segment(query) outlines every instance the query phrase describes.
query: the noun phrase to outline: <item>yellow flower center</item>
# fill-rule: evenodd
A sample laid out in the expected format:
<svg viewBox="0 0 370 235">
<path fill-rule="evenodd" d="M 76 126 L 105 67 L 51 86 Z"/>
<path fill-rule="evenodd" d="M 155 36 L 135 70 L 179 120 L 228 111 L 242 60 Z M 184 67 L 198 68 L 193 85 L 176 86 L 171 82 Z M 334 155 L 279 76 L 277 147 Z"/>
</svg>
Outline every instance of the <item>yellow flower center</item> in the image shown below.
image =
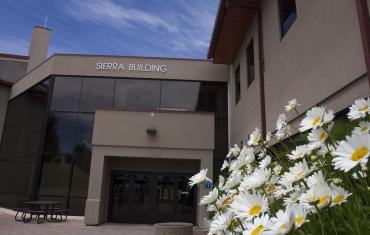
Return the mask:
<svg viewBox="0 0 370 235">
<path fill-rule="evenodd" d="M 301 178 L 305 175 L 305 171 L 301 170 L 303 171 L 299 171 L 295 176 L 295 180 L 299 180 Z"/>
<path fill-rule="evenodd" d="M 321 120 L 321 117 L 320 116 L 315 119 L 314 120 L 312 123 L 312 126 L 316 126 Z"/>
<path fill-rule="evenodd" d="M 285 223 L 283 224 L 281 224 L 280 227 L 282 229 L 286 229 L 287 227 Z"/>
<path fill-rule="evenodd" d="M 367 131 L 368 131 L 368 127 L 362 127 L 361 129 L 360 127 L 360 132 L 363 133 Z"/>
<path fill-rule="evenodd" d="M 297 224 L 301 224 L 304 220 L 304 218 L 302 217 L 296 217 L 295 220 L 296 225 Z"/>
<path fill-rule="evenodd" d="M 319 137 L 320 141 L 324 141 L 327 137 L 327 134 L 324 130 L 323 134 L 322 132 Z"/>
<path fill-rule="evenodd" d="M 334 203 L 339 203 L 343 201 L 344 199 L 344 195 L 340 194 L 341 195 L 337 195 L 333 200 Z"/>
<path fill-rule="evenodd" d="M 249 211 L 249 215 L 253 216 L 259 214 L 261 212 L 262 208 L 260 205 L 255 205 L 257 206 L 253 206 Z"/>
<path fill-rule="evenodd" d="M 257 235 L 261 233 L 265 228 L 263 225 L 260 225 L 254 229 L 251 234 L 252 235 Z"/>
<path fill-rule="evenodd" d="M 362 111 L 367 112 L 369 109 L 370 108 L 366 105 L 362 107 L 358 110 Z"/>
<path fill-rule="evenodd" d="M 322 206 L 326 204 L 329 198 L 329 197 L 330 196 L 326 195 L 322 197 L 321 196 L 317 205 L 320 206 Z"/>
<path fill-rule="evenodd" d="M 222 203 L 222 207 L 227 206 L 230 202 L 232 198 L 233 197 L 226 197 L 224 201 Z"/>
<path fill-rule="evenodd" d="M 351 159 L 354 161 L 358 161 L 365 157 L 369 152 L 368 148 L 364 147 L 360 147 L 362 148 L 359 148 L 352 153 Z"/>
</svg>

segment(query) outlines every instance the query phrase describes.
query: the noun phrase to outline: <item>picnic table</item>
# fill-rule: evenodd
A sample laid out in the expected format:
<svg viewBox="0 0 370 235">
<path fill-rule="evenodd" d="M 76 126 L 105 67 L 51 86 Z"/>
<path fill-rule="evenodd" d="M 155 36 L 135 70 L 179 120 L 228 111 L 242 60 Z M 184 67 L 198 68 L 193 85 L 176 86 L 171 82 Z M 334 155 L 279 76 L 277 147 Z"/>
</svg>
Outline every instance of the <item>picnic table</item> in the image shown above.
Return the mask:
<svg viewBox="0 0 370 235">
<path fill-rule="evenodd" d="M 37 223 L 42 223 L 46 221 L 54 222 L 56 221 L 66 221 L 67 219 L 68 210 L 55 206 L 63 204 L 62 202 L 56 201 L 28 201 L 23 203 L 27 206 L 16 210 L 17 212 L 15 216 L 16 221 L 30 222 L 35 219 Z M 61 218 L 58 220 L 58 215 Z M 19 214 L 21 215 L 19 219 Z"/>
</svg>

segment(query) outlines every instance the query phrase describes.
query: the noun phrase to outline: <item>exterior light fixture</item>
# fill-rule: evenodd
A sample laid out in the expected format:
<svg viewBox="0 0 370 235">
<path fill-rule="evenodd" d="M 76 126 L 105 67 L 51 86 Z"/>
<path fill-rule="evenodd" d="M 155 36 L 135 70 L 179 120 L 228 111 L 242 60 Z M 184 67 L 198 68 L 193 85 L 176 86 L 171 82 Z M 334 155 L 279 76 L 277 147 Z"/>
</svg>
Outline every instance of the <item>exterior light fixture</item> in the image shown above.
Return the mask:
<svg viewBox="0 0 370 235">
<path fill-rule="evenodd" d="M 147 134 L 151 136 L 155 136 L 157 132 L 155 128 L 147 128 L 146 130 Z"/>
</svg>

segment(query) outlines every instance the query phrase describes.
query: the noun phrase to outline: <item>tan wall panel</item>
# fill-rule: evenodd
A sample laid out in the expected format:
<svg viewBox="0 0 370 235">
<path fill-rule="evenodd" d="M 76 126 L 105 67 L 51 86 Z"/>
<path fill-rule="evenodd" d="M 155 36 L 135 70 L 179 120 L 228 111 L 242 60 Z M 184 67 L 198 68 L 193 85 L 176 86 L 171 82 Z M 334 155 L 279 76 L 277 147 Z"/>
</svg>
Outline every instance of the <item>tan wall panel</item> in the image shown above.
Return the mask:
<svg viewBox="0 0 370 235">
<path fill-rule="evenodd" d="M 55 54 L 45 62 L 29 73 L 12 87 L 11 99 L 50 75 L 63 75 L 86 76 L 119 77 L 126 77 L 171 79 L 186 80 L 213 81 L 227 81 L 228 77 L 228 70 L 227 65 L 216 65 L 209 61 L 202 60 L 170 59 L 143 58 L 135 57 L 101 56 L 79 55 L 67 55 Z M 127 65 L 131 63 L 136 64 L 151 64 L 168 65 L 168 71 L 164 73 L 160 72 L 141 72 L 129 71 Z M 97 70 L 95 64 L 99 62 L 102 63 L 109 62 L 121 64 L 119 63 L 125 64 L 125 71 L 105 70 Z"/>
<path fill-rule="evenodd" d="M 214 149 L 214 114 L 206 114 L 167 112 L 159 112 L 155 113 L 147 112 L 142 112 L 97 110 L 95 116 L 93 139 L 93 145 L 131 146 L 169 148 L 210 149 Z M 155 128 L 157 132 L 156 136 L 150 136 L 145 132 L 149 128 Z"/>
<path fill-rule="evenodd" d="M 258 38 L 257 23 L 255 19 L 248 32 L 236 58 L 232 66 L 229 67 L 230 85 L 230 123 L 230 143 L 231 145 L 240 143 L 241 140 L 246 141 L 250 133 L 257 127 L 261 128 L 260 93 L 260 86 L 258 62 Z M 253 38 L 255 61 L 255 79 L 248 88 L 247 82 L 247 66 L 246 49 L 252 39 Z M 240 66 L 241 98 L 237 104 L 235 102 L 235 81 L 234 72 L 239 64 Z"/>
<path fill-rule="evenodd" d="M 264 0 L 263 11 L 265 58 L 265 81 L 267 128 L 271 130 L 275 128 L 275 121 L 279 113 L 283 111 L 283 107 L 291 98 L 297 98 L 301 104 L 300 110 L 304 111 L 316 105 L 361 76 L 366 72 L 364 62 L 356 9 L 354 1 L 342 0 L 329 0 L 325 1 L 315 0 L 311 1 L 297 0 L 297 7 L 298 17 L 284 37 L 280 40 L 278 12 L 277 4 Z M 337 99 L 348 99 L 343 96 L 337 96 Z"/>
</svg>

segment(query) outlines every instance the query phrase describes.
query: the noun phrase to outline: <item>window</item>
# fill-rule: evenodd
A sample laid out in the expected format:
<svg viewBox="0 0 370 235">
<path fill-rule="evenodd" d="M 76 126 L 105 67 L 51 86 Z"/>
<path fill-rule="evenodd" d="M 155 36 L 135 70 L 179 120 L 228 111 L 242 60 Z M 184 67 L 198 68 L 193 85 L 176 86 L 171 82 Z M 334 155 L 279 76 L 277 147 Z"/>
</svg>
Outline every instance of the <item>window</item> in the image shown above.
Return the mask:
<svg viewBox="0 0 370 235">
<path fill-rule="evenodd" d="M 247 47 L 246 55 L 247 57 L 247 87 L 249 87 L 254 80 L 255 78 L 255 70 L 254 53 L 254 48 L 253 37 Z"/>
<path fill-rule="evenodd" d="M 108 108 L 112 107 L 113 103 L 113 97 L 115 81 L 114 79 L 100 78 L 84 78 L 82 84 L 80 103 L 80 107 L 79 108 L 80 112 L 95 112 L 96 109 L 101 108 Z"/>
<path fill-rule="evenodd" d="M 297 17 L 296 5 L 295 0 L 279 0 L 279 7 L 280 23 L 281 37 L 283 37 L 288 31 L 294 22 Z"/>
<path fill-rule="evenodd" d="M 194 111 L 198 110 L 198 104 L 201 82 L 175 81 L 162 81 L 161 96 L 161 109 L 166 110 L 175 110 L 190 111 Z"/>
<path fill-rule="evenodd" d="M 160 81 L 156 80 L 132 79 L 118 79 L 116 82 L 116 87 L 114 101 L 114 107 L 120 108 L 137 109 L 147 109 L 149 110 L 158 109 L 159 105 L 160 95 Z"/>
<path fill-rule="evenodd" d="M 241 94 L 240 77 L 240 65 L 238 65 L 238 66 L 234 73 L 235 83 L 235 99 L 236 105 L 240 99 Z"/>
<path fill-rule="evenodd" d="M 72 77 L 56 77 L 54 82 L 54 86 L 51 105 L 51 110 L 56 111 L 78 111 L 79 101 L 80 97 L 80 93 L 82 82 L 82 78 Z"/>
</svg>

